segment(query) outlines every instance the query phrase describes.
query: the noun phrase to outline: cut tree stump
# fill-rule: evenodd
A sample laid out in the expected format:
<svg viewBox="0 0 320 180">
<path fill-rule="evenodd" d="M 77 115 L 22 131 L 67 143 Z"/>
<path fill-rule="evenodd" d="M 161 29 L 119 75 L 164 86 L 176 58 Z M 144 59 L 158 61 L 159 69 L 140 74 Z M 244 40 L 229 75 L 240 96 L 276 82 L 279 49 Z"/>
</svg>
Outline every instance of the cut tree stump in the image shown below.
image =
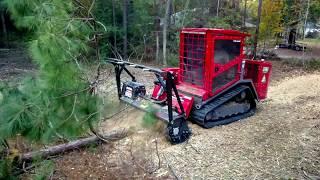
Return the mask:
<svg viewBox="0 0 320 180">
<path fill-rule="evenodd" d="M 96 143 L 101 142 L 105 142 L 105 141 L 96 136 L 92 136 L 90 137 L 81 139 L 70 142 L 63 144 L 58 145 L 49 147 L 48 148 L 37 151 L 30 152 L 22 154 L 19 158 L 20 162 L 31 161 L 32 159 L 39 158 L 47 158 L 51 156 L 59 154 L 75 149 L 87 146 Z M 103 136 L 104 139 L 106 139 L 110 140 L 110 142 L 122 139 L 128 135 L 128 131 L 126 130 L 122 130 L 124 131 L 117 131 L 104 135 Z"/>
</svg>

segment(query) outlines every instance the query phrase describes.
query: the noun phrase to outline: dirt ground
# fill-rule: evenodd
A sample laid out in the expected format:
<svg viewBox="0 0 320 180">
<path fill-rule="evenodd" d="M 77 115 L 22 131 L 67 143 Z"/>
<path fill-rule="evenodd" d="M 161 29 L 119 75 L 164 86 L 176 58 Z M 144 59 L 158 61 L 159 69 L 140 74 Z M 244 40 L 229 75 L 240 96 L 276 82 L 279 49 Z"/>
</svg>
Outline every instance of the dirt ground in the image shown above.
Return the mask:
<svg viewBox="0 0 320 180">
<path fill-rule="evenodd" d="M 276 49 L 274 50 L 277 55 L 282 59 L 296 59 L 303 58 L 307 60 L 314 59 L 318 59 L 320 56 L 320 52 L 319 50 L 320 48 L 311 48 L 313 49 L 309 49 L 304 52 L 302 51 L 298 51 L 287 49 Z"/>
<path fill-rule="evenodd" d="M 191 139 L 186 143 L 178 145 L 170 145 L 164 138 L 161 126 L 150 129 L 143 128 L 141 125 L 144 113 L 132 108 L 127 109 L 116 117 L 102 124 L 103 130 L 116 129 L 121 127 L 134 129 L 135 133 L 129 137 L 110 145 L 103 145 L 91 151 L 81 150 L 70 153 L 56 160 L 57 164 L 56 176 L 61 178 L 63 173 L 65 179 L 205 179 L 306 179 L 320 175 L 320 103 L 320 72 L 306 72 L 300 68 L 285 65 L 281 62 L 273 62 L 274 69 L 268 99 L 259 104 L 256 115 L 247 119 L 224 126 L 217 127 L 210 129 L 204 129 L 194 124 L 188 123 L 193 132 Z"/>
<path fill-rule="evenodd" d="M 121 110 L 123 111 L 107 121 L 101 123 L 101 132 L 122 128 L 130 128 L 134 133 L 126 138 L 111 144 L 103 144 L 85 149 L 76 150 L 57 157 L 53 159 L 56 165 L 55 171 L 52 179 L 184 179 L 313 179 L 318 179 L 320 174 L 320 72 L 307 72 L 300 68 L 287 65 L 279 61 L 274 61 L 272 79 L 269 91 L 269 98 L 259 104 L 257 113 L 251 117 L 231 124 L 210 129 L 204 129 L 189 122 L 189 125 L 194 133 L 188 142 L 178 145 L 170 145 L 165 139 L 163 129 L 163 123 L 159 122 L 156 127 L 146 128 L 141 125 L 144 113 L 140 111 L 119 103 L 114 96 L 115 87 L 113 78 L 104 81 L 100 89 L 100 93 L 104 94 L 106 99 L 112 97 L 112 101 L 108 101 L 105 114 L 112 114 Z M 33 67 L 26 58 L 18 59 L 9 57 L 23 55 L 25 51 L 17 50 L 0 51 L 0 76 L 1 80 L 11 79 L 33 70 Z M 139 78 L 151 84 L 148 74 L 139 74 Z M 105 70 L 105 76 L 110 76 L 110 70 Z"/>
<path fill-rule="evenodd" d="M 277 54 L 279 58 L 284 59 L 303 59 L 307 60 L 314 59 L 319 59 L 320 57 L 320 41 L 318 40 L 310 39 L 306 41 L 298 42 L 299 43 L 303 43 L 306 47 L 306 51 L 298 51 L 287 49 L 280 48 L 276 49 L 274 49 L 275 53 Z"/>
</svg>

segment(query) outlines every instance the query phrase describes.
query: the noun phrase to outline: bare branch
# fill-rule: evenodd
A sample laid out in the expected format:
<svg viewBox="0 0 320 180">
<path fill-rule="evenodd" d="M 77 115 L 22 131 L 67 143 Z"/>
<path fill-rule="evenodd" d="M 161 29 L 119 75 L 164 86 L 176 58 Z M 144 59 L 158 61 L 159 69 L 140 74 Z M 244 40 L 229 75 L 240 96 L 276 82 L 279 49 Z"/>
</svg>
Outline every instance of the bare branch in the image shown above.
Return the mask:
<svg viewBox="0 0 320 180">
<path fill-rule="evenodd" d="M 96 136 L 93 136 L 89 137 L 77 140 L 64 144 L 62 144 L 46 148 L 47 149 L 42 149 L 38 151 L 29 152 L 21 155 L 19 159 L 21 163 L 22 162 L 34 159 L 39 157 L 43 158 L 47 158 L 50 156 L 55 155 L 72 150 L 78 148 L 84 147 L 97 142 L 102 141 Z M 113 141 L 121 139 L 127 136 L 128 131 L 126 130 L 122 130 L 120 131 L 115 131 L 111 133 L 103 135 L 103 137 L 110 140 L 110 141 L 114 140 Z"/>
</svg>

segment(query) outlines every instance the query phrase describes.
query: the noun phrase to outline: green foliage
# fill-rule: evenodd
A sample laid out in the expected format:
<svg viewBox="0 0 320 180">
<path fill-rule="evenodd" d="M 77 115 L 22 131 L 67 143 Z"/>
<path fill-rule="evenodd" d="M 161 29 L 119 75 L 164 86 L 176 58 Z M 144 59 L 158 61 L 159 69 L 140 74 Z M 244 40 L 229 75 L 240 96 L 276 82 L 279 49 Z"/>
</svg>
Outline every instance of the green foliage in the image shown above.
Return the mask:
<svg viewBox="0 0 320 180">
<path fill-rule="evenodd" d="M 31 141 L 46 143 L 51 142 L 59 138 L 64 138 L 71 139 L 83 134 L 89 128 L 88 121 L 94 121 L 98 120 L 98 105 L 99 100 L 97 96 L 92 96 L 89 92 L 90 88 L 90 84 L 83 76 L 83 68 L 80 60 L 87 57 L 89 50 L 87 45 L 90 41 L 93 31 L 87 22 L 75 15 L 76 11 L 72 0 L 30 0 L 26 1 L 16 0 L 5 0 L 4 2 L 16 24 L 16 27 L 28 29 L 33 34 L 33 38 L 29 43 L 29 51 L 32 58 L 39 68 L 38 73 L 36 77 L 28 77 L 18 84 L 0 84 L 0 139 L 4 139 L 13 138 L 17 135 L 21 135 Z M 52 173 L 52 164 L 44 160 L 38 168 L 41 173 L 36 175 L 34 179 L 46 179 L 49 174 Z M 0 166 L 1 175 L 6 177 L 10 175 L 12 170 L 11 160 L 8 158 L 1 160 Z"/>
<path fill-rule="evenodd" d="M 310 70 L 320 70 L 320 59 L 313 59 L 306 62 L 306 68 Z"/>
<path fill-rule="evenodd" d="M 115 18 L 116 26 L 113 26 L 113 19 L 112 4 L 112 0 L 97 0 L 95 4 L 94 13 L 96 20 L 103 24 L 103 26 L 97 26 L 97 30 L 101 33 L 101 37 L 99 45 L 100 52 L 102 57 L 108 57 L 112 56 L 112 50 L 115 49 L 121 48 L 120 46 L 114 47 L 113 48 L 114 42 L 115 41 L 116 41 L 116 45 L 121 39 L 121 30 L 119 26 L 120 25 L 121 25 L 122 18 L 120 1 L 115 1 Z M 116 36 L 119 40 L 114 39 L 114 33 Z"/>
<path fill-rule="evenodd" d="M 10 159 L 0 159 L 0 179 L 12 180 L 16 180 L 17 179 L 16 177 L 12 175 L 12 160 Z"/>
<path fill-rule="evenodd" d="M 320 19 L 320 1 L 318 0 L 311 0 L 310 7 L 310 12 L 309 19 L 311 22 L 318 23 Z"/>
<path fill-rule="evenodd" d="M 157 121 L 157 117 L 155 115 L 155 109 L 150 106 L 149 105 L 147 112 L 144 116 L 143 119 L 143 123 L 142 125 L 147 128 L 149 128 L 154 127 Z"/>
<path fill-rule="evenodd" d="M 179 55 L 175 53 L 171 53 L 169 54 L 168 55 L 168 63 L 169 67 L 179 67 Z"/>
<path fill-rule="evenodd" d="M 209 19 L 209 27 L 219 28 L 226 29 L 240 29 L 242 23 L 241 19 L 241 15 L 240 12 L 235 11 L 235 10 L 228 7 L 225 7 L 220 10 L 220 14 L 219 17 L 214 17 Z"/>
<path fill-rule="evenodd" d="M 227 22 L 225 18 L 215 17 L 214 17 L 210 19 L 208 25 L 209 23 L 209 27 L 221 28 L 226 29 L 231 28 L 231 25 Z M 226 18 L 228 18 L 227 16 Z"/>
<path fill-rule="evenodd" d="M 113 26 L 112 0 L 99 0 L 95 3 L 95 7 L 94 14 L 96 19 L 105 26 L 97 26 L 102 35 L 100 41 L 99 47 L 101 52 L 102 57 L 108 57 L 113 56 L 116 49 L 121 55 L 122 49 L 122 38 L 124 34 L 122 24 L 123 26 L 123 13 L 122 15 L 123 7 L 123 1 L 114 0 L 115 4 L 115 22 L 116 26 Z M 154 17 L 152 16 L 153 12 L 153 2 L 149 1 L 147 2 L 143 0 L 137 0 L 129 2 L 128 19 L 128 39 L 129 47 L 128 45 L 129 54 L 133 54 L 133 58 L 139 58 L 144 52 L 143 42 L 145 41 L 149 44 L 154 41 L 149 37 L 153 36 L 153 28 Z M 117 44 L 115 48 L 114 46 L 115 42 Z M 117 39 L 115 41 L 114 35 Z M 141 48 L 136 48 L 140 46 Z"/>
<path fill-rule="evenodd" d="M 305 19 L 306 11 L 308 7 L 308 1 L 306 0 L 284 0 L 283 3 L 283 8 L 281 12 L 282 14 L 282 22 L 285 27 L 295 27 L 299 26 L 304 27 L 304 23 Z M 320 17 L 320 0 L 310 0 L 309 10 L 307 22 L 318 23 L 319 23 Z"/>
<path fill-rule="evenodd" d="M 282 13 L 283 5 L 282 1 L 280 1 L 264 0 L 262 6 L 262 14 L 260 26 L 260 39 L 262 40 L 266 40 L 272 38 L 274 38 L 276 34 L 281 33 L 283 30 L 282 23 Z"/>
<path fill-rule="evenodd" d="M 167 46 L 169 53 L 167 54 L 167 58 L 168 66 L 173 67 L 178 67 L 179 65 L 179 51 L 180 39 L 179 34 L 176 30 L 172 29 L 168 38 L 168 48 Z"/>
<path fill-rule="evenodd" d="M 32 177 L 32 179 L 37 180 L 44 180 L 49 179 L 49 177 L 53 174 L 54 170 L 54 165 L 53 161 L 47 160 L 43 160 L 45 161 L 41 161 L 36 165 L 35 169 L 35 173 Z"/>
<path fill-rule="evenodd" d="M 94 120 L 98 119 L 97 106 L 98 98 L 90 95 L 88 92 L 89 83 L 82 79 L 80 57 L 85 55 L 88 51 L 87 45 L 92 31 L 84 21 L 76 19 L 72 14 L 75 10 L 71 0 L 64 1 L 38 0 L 25 1 L 15 0 L 6 0 L 5 2 L 15 21 L 18 27 L 27 28 L 33 31 L 35 39 L 30 42 L 30 53 L 34 61 L 39 67 L 39 72 L 37 78 L 27 78 L 16 87 L 7 86 L 1 90 L 4 97 L 0 105 L 0 120 L 2 125 L 0 128 L 0 137 L 4 139 L 13 137 L 18 133 L 33 141 L 49 142 L 54 139 L 63 137 L 66 138 L 72 138 L 81 134 L 88 128 L 87 120 Z"/>
<path fill-rule="evenodd" d="M 242 23 L 240 10 L 231 9 L 231 1 L 221 3 L 219 17 L 213 18 L 209 13 L 208 3 L 209 5 L 213 1 L 204 0 L 196 1 L 192 0 L 188 1 L 179 0 L 175 0 L 172 7 L 170 23 L 168 31 L 167 50 L 168 54 L 178 54 L 179 43 L 177 43 L 179 39 L 177 35 L 180 29 L 184 27 L 203 27 L 228 28 L 239 29 Z M 131 59 L 135 60 L 139 59 L 146 60 L 154 60 L 156 52 L 156 31 L 162 31 L 162 27 L 157 26 L 156 21 L 157 18 L 161 18 L 163 23 L 166 1 L 157 1 L 133 0 L 129 1 L 128 20 L 128 53 Z M 112 0 L 97 0 L 95 4 L 95 16 L 99 21 L 103 23 L 107 31 L 104 31 L 104 28 L 99 26 L 99 30 L 103 35 L 100 40 L 100 50 L 103 56 L 114 56 L 114 52 L 115 48 L 122 55 L 123 43 L 123 1 L 118 0 L 114 0 L 115 4 L 115 27 L 113 23 Z M 162 48 L 162 32 L 160 32 L 160 48 Z M 114 36 L 116 36 L 116 47 L 113 47 L 115 41 Z"/>
</svg>

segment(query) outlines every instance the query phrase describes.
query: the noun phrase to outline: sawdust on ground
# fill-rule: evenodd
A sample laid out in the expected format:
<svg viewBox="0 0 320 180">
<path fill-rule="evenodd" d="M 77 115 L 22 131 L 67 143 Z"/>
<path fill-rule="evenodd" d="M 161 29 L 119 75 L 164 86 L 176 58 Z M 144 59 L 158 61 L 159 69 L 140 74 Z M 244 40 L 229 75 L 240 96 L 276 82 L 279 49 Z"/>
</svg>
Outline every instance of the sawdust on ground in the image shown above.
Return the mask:
<svg viewBox="0 0 320 180">
<path fill-rule="evenodd" d="M 269 92 L 269 99 L 259 104 L 256 115 L 251 117 L 231 124 L 210 129 L 204 129 L 194 124 L 188 123 L 193 132 L 191 139 L 186 143 L 178 145 L 170 145 L 163 135 L 164 126 L 148 129 L 141 125 L 144 114 L 140 111 L 124 105 L 117 105 L 115 100 L 111 106 L 121 108 L 126 107 L 124 111 L 111 119 L 101 124 L 101 132 L 122 127 L 134 129 L 135 134 L 117 142 L 111 145 L 103 145 L 91 150 L 81 150 L 66 154 L 56 160 L 56 176 L 65 179 L 150 179 L 174 179 L 178 178 L 185 179 L 276 179 L 285 178 L 302 179 L 314 176 L 320 176 L 320 73 L 305 73 L 300 70 L 288 71 L 279 63 L 275 61 L 273 79 Z M 104 90 L 110 92 L 108 88 L 115 88 L 111 85 Z"/>
</svg>

